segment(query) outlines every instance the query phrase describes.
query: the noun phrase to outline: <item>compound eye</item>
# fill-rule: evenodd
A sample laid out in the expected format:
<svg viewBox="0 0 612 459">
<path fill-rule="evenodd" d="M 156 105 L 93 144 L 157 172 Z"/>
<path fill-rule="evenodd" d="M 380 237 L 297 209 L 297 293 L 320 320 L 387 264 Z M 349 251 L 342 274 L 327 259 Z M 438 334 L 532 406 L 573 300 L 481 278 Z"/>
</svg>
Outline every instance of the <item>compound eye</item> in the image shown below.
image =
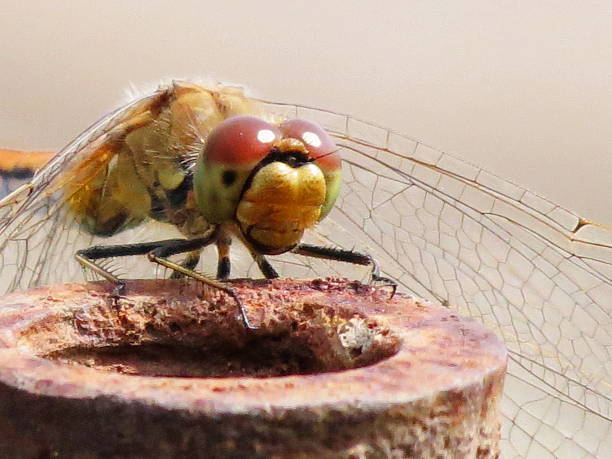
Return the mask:
<svg viewBox="0 0 612 459">
<path fill-rule="evenodd" d="M 217 125 L 210 133 L 207 140 L 204 154 L 208 162 L 225 164 L 229 166 L 239 166 L 257 163 L 266 156 L 277 142 L 281 135 L 278 127 L 252 116 L 236 116 L 227 119 Z"/>
<path fill-rule="evenodd" d="M 326 131 L 322 127 L 315 123 L 306 120 L 298 119 L 291 119 L 284 122 L 279 126 L 284 138 L 294 138 L 303 142 L 308 150 L 311 158 L 320 158 L 314 162 L 324 168 L 332 169 L 339 168 L 341 163 L 340 155 L 336 152 L 338 149 L 335 143 Z"/>
</svg>

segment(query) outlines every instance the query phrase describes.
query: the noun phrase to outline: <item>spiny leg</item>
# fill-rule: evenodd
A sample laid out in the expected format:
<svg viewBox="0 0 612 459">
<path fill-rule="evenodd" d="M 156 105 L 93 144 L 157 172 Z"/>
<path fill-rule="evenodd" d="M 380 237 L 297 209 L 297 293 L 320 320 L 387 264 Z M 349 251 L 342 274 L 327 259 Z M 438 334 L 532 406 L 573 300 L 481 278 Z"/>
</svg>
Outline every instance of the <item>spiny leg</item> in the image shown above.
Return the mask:
<svg viewBox="0 0 612 459">
<path fill-rule="evenodd" d="M 307 244 L 298 244 L 291 252 L 305 256 L 333 260 L 361 265 L 371 265 L 371 283 L 379 282 L 392 288 L 392 292 L 391 297 L 393 297 L 397 288 L 397 283 L 391 279 L 380 275 L 380 269 L 378 263 L 370 255 L 349 250 L 327 247 L 318 246 Z"/>
<path fill-rule="evenodd" d="M 274 268 L 263 255 L 259 254 L 255 254 L 253 257 L 263 275 L 268 279 L 278 278 L 279 276 L 278 272 Z"/>
<path fill-rule="evenodd" d="M 200 249 L 187 253 L 185 260 L 180 265 L 190 270 L 194 270 L 198 263 L 200 259 L 201 249 Z M 185 276 L 177 271 L 173 271 L 170 277 L 172 279 L 177 279 L 182 278 Z"/>
<path fill-rule="evenodd" d="M 89 269 L 109 281 L 116 284 L 119 293 L 123 287 L 123 281 L 105 268 L 101 263 L 95 261 L 115 257 L 143 255 L 161 246 L 184 240 L 180 239 L 172 239 L 170 240 L 130 244 L 125 244 L 109 246 L 94 246 L 77 251 L 75 255 L 76 260 L 85 268 Z"/>
<path fill-rule="evenodd" d="M 221 228 L 219 236 L 217 239 L 217 244 L 219 255 L 218 278 L 222 279 L 227 278 L 222 275 L 226 273 L 229 277 L 230 266 L 229 265 L 229 252 L 232 236 L 234 233 L 225 229 Z M 253 247 L 249 241 L 238 233 L 237 235 L 239 236 L 243 244 L 247 249 L 251 256 L 258 266 L 263 275 L 268 279 L 278 278 L 279 276 L 274 267 L 268 262 L 266 258 Z M 223 260 L 227 257 L 227 261 Z"/>
<path fill-rule="evenodd" d="M 160 241 L 130 244 L 126 244 L 109 246 L 94 246 L 77 251 L 75 255 L 76 260 L 84 267 L 90 269 L 109 281 L 116 283 L 122 282 L 121 280 L 103 267 L 100 263 L 94 261 L 114 257 L 144 255 L 156 249 L 171 247 L 180 249 L 173 253 L 193 252 L 199 250 L 213 242 L 216 236 L 213 234 L 207 237 L 189 240 L 183 239 L 172 239 Z"/>
<path fill-rule="evenodd" d="M 254 329 L 248 320 L 242 304 L 234 290 L 223 283 L 214 280 L 194 271 L 190 268 L 170 261 L 165 257 L 186 252 L 199 252 L 203 248 L 216 240 L 217 234 L 213 233 L 209 237 L 189 240 L 183 239 L 175 239 L 153 242 L 131 244 L 111 246 L 95 246 L 78 251 L 75 256 L 81 265 L 95 272 L 107 280 L 116 284 L 118 292 L 122 291 L 124 285 L 122 280 L 115 276 L 94 260 L 114 257 L 138 255 L 147 255 L 149 260 L 174 271 L 202 282 L 227 293 L 236 301 L 245 328 Z"/>
<path fill-rule="evenodd" d="M 231 241 L 232 243 L 231 235 L 222 232 L 218 238 L 216 242 L 218 254 L 217 277 L 219 279 L 226 279 L 230 276 L 231 268 L 231 264 L 229 255 L 230 251 Z"/>
<path fill-rule="evenodd" d="M 265 256 L 260 253 L 254 248 L 250 244 L 248 241 L 243 241 L 253 259 L 257 264 L 264 277 L 268 279 L 274 279 L 279 277 L 279 275 L 275 269 L 268 261 Z"/>
<path fill-rule="evenodd" d="M 147 253 L 149 261 L 159 264 L 164 267 L 169 268 L 180 273 L 223 291 L 229 295 L 235 300 L 245 328 L 250 329 L 256 329 L 256 327 L 252 326 L 249 321 L 241 301 L 235 291 L 224 283 L 210 278 L 167 259 L 167 257 L 186 251 L 180 245 L 190 247 L 186 250 L 193 250 L 193 247 L 186 244 L 177 244 L 175 245 L 167 245 L 158 247 Z"/>
</svg>

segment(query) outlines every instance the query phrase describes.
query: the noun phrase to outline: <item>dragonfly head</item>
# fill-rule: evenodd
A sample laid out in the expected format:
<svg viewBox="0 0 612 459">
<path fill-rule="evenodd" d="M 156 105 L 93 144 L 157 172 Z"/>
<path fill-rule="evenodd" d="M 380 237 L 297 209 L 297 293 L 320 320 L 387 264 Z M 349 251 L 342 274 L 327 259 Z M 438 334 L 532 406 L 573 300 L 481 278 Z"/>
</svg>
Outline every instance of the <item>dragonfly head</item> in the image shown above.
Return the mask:
<svg viewBox="0 0 612 459">
<path fill-rule="evenodd" d="M 236 222 L 244 238 L 261 253 L 276 254 L 289 250 L 301 240 L 304 230 L 315 225 L 331 211 L 338 195 L 341 181 L 341 159 L 333 140 L 321 127 L 309 121 L 294 119 L 275 125 L 251 116 L 236 116 L 223 121 L 210 133 L 204 149 L 197 162 L 194 174 L 194 190 L 197 202 L 205 218 L 211 223 Z"/>
</svg>

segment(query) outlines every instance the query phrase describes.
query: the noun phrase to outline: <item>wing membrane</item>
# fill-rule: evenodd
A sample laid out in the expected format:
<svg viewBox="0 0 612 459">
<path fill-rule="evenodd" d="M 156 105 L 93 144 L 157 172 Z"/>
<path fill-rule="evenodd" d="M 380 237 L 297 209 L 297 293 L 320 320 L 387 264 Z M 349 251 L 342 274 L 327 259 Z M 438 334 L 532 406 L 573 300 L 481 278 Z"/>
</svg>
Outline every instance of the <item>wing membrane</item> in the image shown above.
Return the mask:
<svg viewBox="0 0 612 459">
<path fill-rule="evenodd" d="M 92 125 L 55 156 L 33 178 L 30 183 L 0 201 L 0 255 L 2 286 L 4 292 L 46 283 L 79 279 L 79 267 L 71 261 L 76 250 L 92 244 L 96 238 L 82 232 L 65 206 L 66 197 L 61 189 L 68 182 L 85 182 L 93 170 L 86 170 L 83 165 L 95 163 L 98 169 L 105 167 L 114 156 L 114 152 L 100 151 L 100 145 L 104 145 L 113 129 L 151 106 L 153 102 L 158 101 L 162 92 L 157 93 L 137 100 L 107 115 Z"/>
<path fill-rule="evenodd" d="M 510 358 L 503 410 L 504 415 L 503 448 L 505 457 L 598 457 L 612 449 L 612 249 L 612 230 L 580 217 L 520 187 L 415 140 L 342 114 L 302 106 L 270 103 L 270 108 L 290 116 L 310 119 L 326 126 L 344 149 L 344 188 L 336 208 L 318 229 L 319 236 L 333 245 L 355 246 L 370 252 L 380 263 L 387 275 L 397 280 L 404 291 L 453 308 L 478 319 L 501 335 L 509 348 Z M 321 275 L 320 267 L 302 270 L 311 275 Z M 293 260 L 287 271 L 295 270 Z"/>
</svg>

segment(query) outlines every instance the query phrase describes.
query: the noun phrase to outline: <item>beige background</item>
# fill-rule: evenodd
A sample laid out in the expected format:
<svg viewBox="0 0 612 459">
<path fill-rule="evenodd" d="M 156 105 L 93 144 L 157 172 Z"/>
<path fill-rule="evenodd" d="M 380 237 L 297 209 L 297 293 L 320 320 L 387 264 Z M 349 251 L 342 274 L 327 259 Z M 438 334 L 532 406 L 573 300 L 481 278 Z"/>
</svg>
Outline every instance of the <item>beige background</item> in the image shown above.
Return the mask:
<svg viewBox="0 0 612 459">
<path fill-rule="evenodd" d="M 491 1 L 295 2 L 279 1 L 223 2 L 183 1 L 171 6 L 169 1 L 19 2 L 0 0 L 0 143 L 3 147 L 57 149 L 86 126 L 121 101 L 130 82 L 137 87 L 169 76 L 206 77 L 248 85 L 257 95 L 275 100 L 299 102 L 349 113 L 399 131 L 493 171 L 591 219 L 612 225 L 612 3 L 563 1 Z"/>
</svg>

